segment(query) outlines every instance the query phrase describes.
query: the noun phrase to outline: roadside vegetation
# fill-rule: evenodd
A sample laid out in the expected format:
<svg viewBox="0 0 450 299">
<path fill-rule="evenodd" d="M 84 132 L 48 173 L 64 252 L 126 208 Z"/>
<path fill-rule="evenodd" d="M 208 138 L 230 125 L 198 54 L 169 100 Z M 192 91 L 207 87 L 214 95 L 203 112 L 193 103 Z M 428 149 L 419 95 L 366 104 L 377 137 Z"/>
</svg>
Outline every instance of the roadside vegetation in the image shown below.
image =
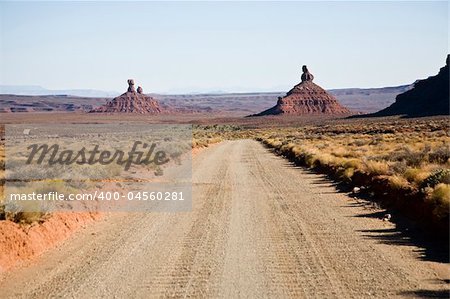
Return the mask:
<svg viewBox="0 0 450 299">
<path fill-rule="evenodd" d="M 298 164 L 328 174 L 345 185 L 380 202 L 385 206 L 396 208 L 420 221 L 440 230 L 448 231 L 450 204 L 450 137 L 447 119 L 425 120 L 420 119 L 403 122 L 390 121 L 382 123 L 344 123 L 335 125 L 311 126 L 296 128 L 279 128 L 258 132 L 257 139 Z"/>
</svg>

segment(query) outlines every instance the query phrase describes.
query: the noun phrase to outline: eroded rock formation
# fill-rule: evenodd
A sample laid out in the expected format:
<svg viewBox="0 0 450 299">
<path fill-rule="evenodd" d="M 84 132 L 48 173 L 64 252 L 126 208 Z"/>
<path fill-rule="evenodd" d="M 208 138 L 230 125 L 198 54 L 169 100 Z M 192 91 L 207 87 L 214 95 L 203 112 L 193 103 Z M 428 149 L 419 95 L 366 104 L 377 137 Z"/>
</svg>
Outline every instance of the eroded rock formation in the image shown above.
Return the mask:
<svg viewBox="0 0 450 299">
<path fill-rule="evenodd" d="M 90 111 L 94 113 L 126 113 L 149 114 L 158 114 L 164 112 L 164 108 L 153 98 L 144 94 L 142 87 L 138 86 L 137 93 L 134 87 L 134 80 L 129 78 L 128 83 L 128 90 L 123 94 L 113 99 L 106 104 Z"/>
<path fill-rule="evenodd" d="M 308 70 L 307 66 L 305 64 L 302 68 L 301 82 L 293 87 L 284 97 L 279 97 L 276 105 L 273 107 L 253 116 L 274 115 L 284 114 L 289 115 L 316 115 L 325 114 L 329 115 L 338 114 L 351 114 L 351 111 L 339 103 L 336 98 L 319 86 L 312 82 L 314 77 Z"/>
<path fill-rule="evenodd" d="M 302 82 L 307 81 L 313 81 L 314 77 L 308 70 L 307 66 L 305 65 L 303 65 L 302 69 L 303 73 L 301 77 L 301 80 Z"/>
<path fill-rule="evenodd" d="M 134 84 L 134 80 L 132 79 L 128 79 L 128 84 L 129 86 L 127 92 L 135 92 Z"/>
</svg>

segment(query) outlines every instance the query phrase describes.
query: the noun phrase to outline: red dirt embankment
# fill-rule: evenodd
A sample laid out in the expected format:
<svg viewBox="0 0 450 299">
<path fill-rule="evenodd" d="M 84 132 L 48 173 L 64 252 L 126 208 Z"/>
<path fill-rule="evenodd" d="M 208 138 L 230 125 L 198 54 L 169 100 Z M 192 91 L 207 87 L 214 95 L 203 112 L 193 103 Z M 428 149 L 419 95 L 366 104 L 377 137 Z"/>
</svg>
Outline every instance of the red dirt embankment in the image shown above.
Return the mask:
<svg viewBox="0 0 450 299">
<path fill-rule="evenodd" d="M 0 222 L 0 273 L 29 260 L 34 257 L 38 256 L 67 238 L 77 230 L 83 227 L 89 223 L 102 217 L 100 213 L 76 212 L 61 213 L 53 214 L 41 224 L 34 224 L 25 226 L 8 220 Z"/>
</svg>

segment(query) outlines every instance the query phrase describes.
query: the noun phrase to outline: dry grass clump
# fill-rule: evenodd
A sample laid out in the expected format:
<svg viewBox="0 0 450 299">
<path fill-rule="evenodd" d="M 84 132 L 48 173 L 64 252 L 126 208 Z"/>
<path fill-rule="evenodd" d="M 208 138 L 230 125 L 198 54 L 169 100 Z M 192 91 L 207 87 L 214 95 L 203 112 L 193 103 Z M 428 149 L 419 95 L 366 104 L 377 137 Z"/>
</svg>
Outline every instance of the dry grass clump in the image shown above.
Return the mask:
<svg viewBox="0 0 450 299">
<path fill-rule="evenodd" d="M 14 213 L 6 212 L 5 215 L 5 220 L 9 220 L 17 223 L 24 224 L 42 223 L 46 218 L 49 215 L 43 212 L 29 212 L 21 211 L 19 212 Z"/>
<path fill-rule="evenodd" d="M 405 189 L 409 187 L 410 185 L 407 179 L 406 179 L 402 176 L 396 174 L 388 177 L 389 182 L 389 186 L 394 189 Z"/>
<path fill-rule="evenodd" d="M 390 169 L 388 164 L 384 161 L 372 161 L 368 160 L 370 161 L 364 161 L 365 170 L 369 173 L 375 175 L 386 175 L 389 173 Z"/>
<path fill-rule="evenodd" d="M 434 216 L 440 219 L 444 219 L 449 217 L 448 216 L 450 208 L 450 184 L 447 184 L 441 183 L 437 185 L 436 185 L 430 196 L 431 200 L 431 203 L 434 207 L 433 212 Z"/>
<path fill-rule="evenodd" d="M 428 170 L 420 168 L 408 168 L 403 174 L 403 175 L 407 181 L 413 184 L 418 186 L 431 174 Z"/>
</svg>

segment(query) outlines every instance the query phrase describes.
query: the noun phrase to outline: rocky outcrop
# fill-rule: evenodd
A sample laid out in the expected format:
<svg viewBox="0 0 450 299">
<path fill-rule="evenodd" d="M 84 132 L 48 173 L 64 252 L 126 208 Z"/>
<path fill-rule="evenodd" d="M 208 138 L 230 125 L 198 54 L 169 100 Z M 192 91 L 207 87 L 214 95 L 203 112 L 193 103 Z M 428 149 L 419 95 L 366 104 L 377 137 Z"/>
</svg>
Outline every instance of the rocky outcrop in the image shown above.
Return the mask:
<svg viewBox="0 0 450 299">
<path fill-rule="evenodd" d="M 283 97 L 279 97 L 276 105 L 271 108 L 253 116 L 276 115 L 284 114 L 285 115 L 334 115 L 351 114 L 350 110 L 340 104 L 335 97 L 319 86 L 312 82 L 314 77 L 308 70 L 306 65 L 302 67 L 303 73 L 301 77 L 301 82 L 295 86 Z"/>
<path fill-rule="evenodd" d="M 442 115 L 450 115 L 449 94 L 449 65 L 450 55 L 447 54 L 446 65 L 440 69 L 439 73 L 436 75 L 423 80 L 416 81 L 412 89 L 398 95 L 395 102 L 390 106 L 376 113 L 367 115 L 365 116 L 386 116 L 401 115 L 409 117 L 416 117 Z"/>
<path fill-rule="evenodd" d="M 127 92 L 113 99 L 106 104 L 90 111 L 92 113 L 125 113 L 148 114 L 156 114 L 163 113 L 165 109 L 153 98 L 144 94 L 142 87 L 138 87 L 137 91 L 135 90 L 134 85 L 134 80 L 130 79 L 128 81 L 128 88 Z"/>
<path fill-rule="evenodd" d="M 134 86 L 134 80 L 132 79 L 128 79 L 128 81 L 127 81 L 129 86 L 127 92 L 136 92 Z"/>
<path fill-rule="evenodd" d="M 303 73 L 301 77 L 301 81 L 303 82 L 308 81 L 313 81 L 314 77 L 308 70 L 306 65 L 305 64 L 302 68 Z"/>
</svg>

